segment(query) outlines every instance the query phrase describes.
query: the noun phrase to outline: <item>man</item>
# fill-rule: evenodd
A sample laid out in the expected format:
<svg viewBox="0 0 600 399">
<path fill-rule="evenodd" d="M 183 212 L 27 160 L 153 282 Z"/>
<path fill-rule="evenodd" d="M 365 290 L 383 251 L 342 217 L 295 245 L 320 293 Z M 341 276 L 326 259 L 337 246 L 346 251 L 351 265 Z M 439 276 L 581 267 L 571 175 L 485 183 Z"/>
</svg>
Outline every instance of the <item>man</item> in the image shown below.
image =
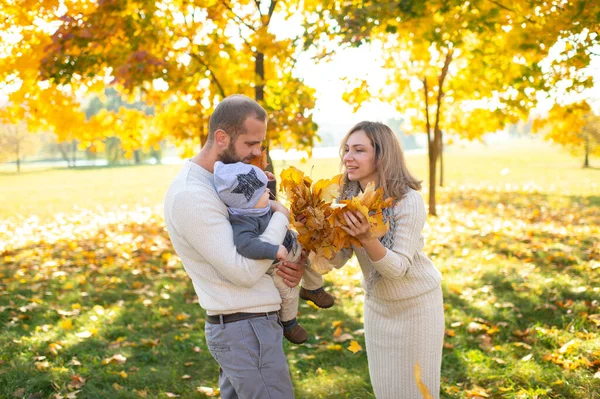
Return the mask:
<svg viewBox="0 0 600 399">
<path fill-rule="evenodd" d="M 217 160 L 226 163 L 243 162 L 248 163 L 252 158 L 261 154 L 261 145 L 266 136 L 267 114 L 259 104 L 245 96 L 235 95 L 226 98 L 218 105 L 210 118 L 208 139 L 201 152 L 186 162 L 182 170 L 171 184 L 165 200 L 165 218 L 168 232 L 174 247 L 191 279 L 201 306 L 207 311 L 205 333 L 209 350 L 220 366 L 220 389 L 222 398 L 264 398 L 285 399 L 294 397 L 288 366 L 282 345 L 283 329 L 278 318 L 281 299 L 272 279 L 266 272 L 272 264 L 272 260 L 252 260 L 242 257 L 236 250 L 226 205 L 219 198 L 213 184 L 214 165 Z M 275 245 L 282 245 L 289 223 L 289 211 L 277 201 L 271 201 L 272 217 L 260 239 Z M 304 264 L 285 263 L 280 265 L 278 273 L 290 287 L 296 287 L 304 272 Z"/>
</svg>

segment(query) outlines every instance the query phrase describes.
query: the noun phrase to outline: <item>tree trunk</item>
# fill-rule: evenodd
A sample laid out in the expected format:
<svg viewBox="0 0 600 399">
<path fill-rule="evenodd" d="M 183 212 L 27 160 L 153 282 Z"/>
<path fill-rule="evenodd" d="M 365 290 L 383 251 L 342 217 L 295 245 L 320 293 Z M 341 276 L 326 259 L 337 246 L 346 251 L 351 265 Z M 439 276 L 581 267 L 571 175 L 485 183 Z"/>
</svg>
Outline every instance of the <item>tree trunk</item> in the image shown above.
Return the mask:
<svg viewBox="0 0 600 399">
<path fill-rule="evenodd" d="M 15 125 L 15 129 L 16 147 L 16 155 L 17 173 L 21 174 L 20 173 L 20 157 L 21 159 L 20 152 L 20 139 L 18 135 L 18 129 Z"/>
<path fill-rule="evenodd" d="M 255 100 L 262 105 L 264 101 L 264 53 L 258 52 L 255 55 L 255 70 L 257 81 L 255 87 Z M 274 173 L 273 161 L 270 156 L 270 143 L 268 131 L 267 131 L 265 148 L 267 156 L 267 160 L 268 164 L 266 170 Z M 273 195 L 277 198 L 277 184 L 276 180 L 269 181 L 268 186 L 267 186 Z"/>
<path fill-rule="evenodd" d="M 437 150 L 434 145 L 429 147 L 429 215 L 437 216 L 436 207 L 436 168 L 437 154 Z"/>
<path fill-rule="evenodd" d="M 141 163 L 141 159 L 140 150 L 134 150 L 134 160 L 136 165 L 142 164 Z"/>
<path fill-rule="evenodd" d="M 438 89 L 435 119 L 435 124 L 433 129 L 434 135 L 433 141 L 429 147 L 430 153 L 433 149 L 433 153 L 430 157 L 430 174 L 434 174 L 430 178 L 430 205 L 429 214 L 437 216 L 435 194 L 435 189 L 436 181 L 435 177 L 436 169 L 436 163 L 441 153 L 442 147 L 442 133 L 440 123 L 442 100 L 445 94 L 443 88 L 443 87 L 453 55 L 452 50 L 449 50 L 445 57 L 445 61 L 438 79 Z M 433 204 L 433 210 L 431 207 Z"/>
<path fill-rule="evenodd" d="M 69 168 L 71 168 L 71 161 L 63 145 L 63 143 L 58 143 L 58 145 L 57 146 L 64 160 L 67 161 L 68 167 Z"/>
<path fill-rule="evenodd" d="M 429 105 L 428 92 L 429 90 L 427 78 L 425 76 L 422 81 L 423 85 L 425 100 L 425 108 L 426 128 L 428 148 L 429 168 L 429 215 L 436 216 L 436 204 L 435 189 L 436 181 L 435 177 L 436 169 L 436 160 L 435 156 L 436 151 L 433 149 L 434 143 L 433 139 L 431 136 L 431 121 L 429 111 Z"/>
<path fill-rule="evenodd" d="M 444 165 L 443 150 L 444 148 L 443 143 L 443 139 L 440 134 L 440 144 L 439 153 L 440 171 L 439 186 L 442 187 L 444 186 Z"/>
<path fill-rule="evenodd" d="M 589 168 L 589 136 L 586 137 L 585 150 L 585 156 L 584 161 L 583 168 Z"/>
<path fill-rule="evenodd" d="M 77 144 L 76 140 L 72 140 L 72 162 L 73 168 L 76 168 L 77 155 L 76 152 L 77 148 Z"/>
</svg>

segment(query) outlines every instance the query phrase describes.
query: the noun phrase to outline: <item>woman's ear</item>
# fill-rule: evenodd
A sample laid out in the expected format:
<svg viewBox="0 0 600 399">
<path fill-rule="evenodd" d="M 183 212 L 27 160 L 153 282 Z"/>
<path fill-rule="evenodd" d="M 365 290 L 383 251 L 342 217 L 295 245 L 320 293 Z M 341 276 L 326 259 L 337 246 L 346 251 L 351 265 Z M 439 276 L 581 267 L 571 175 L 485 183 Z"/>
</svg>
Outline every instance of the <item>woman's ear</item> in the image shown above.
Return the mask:
<svg viewBox="0 0 600 399">
<path fill-rule="evenodd" d="M 230 137 L 224 130 L 218 129 L 215 132 L 215 142 L 219 148 L 226 148 L 228 147 L 230 142 Z"/>
</svg>

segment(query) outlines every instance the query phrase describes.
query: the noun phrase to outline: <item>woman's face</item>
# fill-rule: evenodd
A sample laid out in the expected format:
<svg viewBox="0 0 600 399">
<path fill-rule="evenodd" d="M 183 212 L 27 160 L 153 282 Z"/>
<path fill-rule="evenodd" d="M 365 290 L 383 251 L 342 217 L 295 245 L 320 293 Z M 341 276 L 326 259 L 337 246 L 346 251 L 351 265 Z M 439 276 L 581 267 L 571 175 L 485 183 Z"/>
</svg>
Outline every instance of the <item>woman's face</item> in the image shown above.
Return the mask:
<svg viewBox="0 0 600 399">
<path fill-rule="evenodd" d="M 364 131 L 360 130 L 350 135 L 345 145 L 342 161 L 347 171 L 349 181 L 359 181 L 363 190 L 370 181 L 375 181 L 375 185 L 379 184 L 377 170 L 375 163 L 375 150 L 370 140 Z"/>
</svg>

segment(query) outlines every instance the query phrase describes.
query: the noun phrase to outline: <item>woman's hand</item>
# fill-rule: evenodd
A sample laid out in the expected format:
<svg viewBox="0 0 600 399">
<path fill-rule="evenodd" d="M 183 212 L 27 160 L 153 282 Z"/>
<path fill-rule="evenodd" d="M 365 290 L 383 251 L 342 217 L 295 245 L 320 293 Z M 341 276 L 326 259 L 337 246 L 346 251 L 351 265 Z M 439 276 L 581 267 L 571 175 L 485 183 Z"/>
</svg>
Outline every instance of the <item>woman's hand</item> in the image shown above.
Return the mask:
<svg viewBox="0 0 600 399">
<path fill-rule="evenodd" d="M 348 212 L 344 212 L 343 216 L 348 226 L 341 226 L 342 229 L 355 238 L 362 244 L 369 241 L 374 240 L 371 231 L 371 227 L 366 217 L 362 213 L 358 212 Z"/>
</svg>

